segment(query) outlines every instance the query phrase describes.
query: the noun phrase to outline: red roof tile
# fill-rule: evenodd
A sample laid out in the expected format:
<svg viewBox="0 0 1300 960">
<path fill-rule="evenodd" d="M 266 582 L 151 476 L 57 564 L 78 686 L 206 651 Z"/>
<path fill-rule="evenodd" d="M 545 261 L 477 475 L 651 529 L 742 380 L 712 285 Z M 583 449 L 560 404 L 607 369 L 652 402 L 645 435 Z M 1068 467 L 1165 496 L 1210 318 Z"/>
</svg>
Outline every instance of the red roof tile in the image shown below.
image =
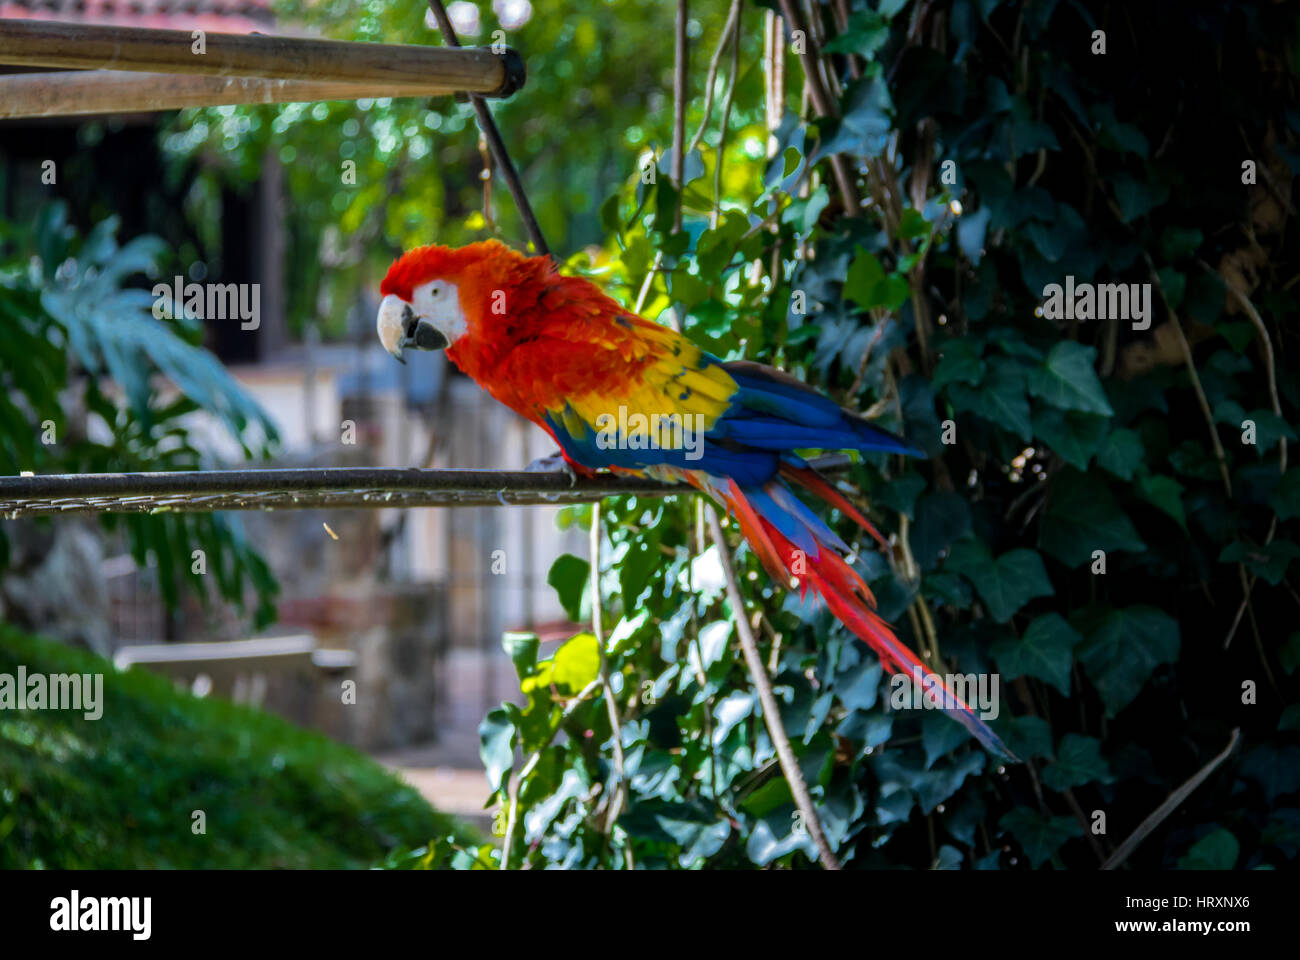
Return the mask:
<svg viewBox="0 0 1300 960">
<path fill-rule="evenodd" d="M 215 32 L 245 33 L 257 30 L 264 31 L 272 23 L 271 0 L 0 0 L 0 18 L 40 20 L 191 30 L 200 29 Z"/>
</svg>

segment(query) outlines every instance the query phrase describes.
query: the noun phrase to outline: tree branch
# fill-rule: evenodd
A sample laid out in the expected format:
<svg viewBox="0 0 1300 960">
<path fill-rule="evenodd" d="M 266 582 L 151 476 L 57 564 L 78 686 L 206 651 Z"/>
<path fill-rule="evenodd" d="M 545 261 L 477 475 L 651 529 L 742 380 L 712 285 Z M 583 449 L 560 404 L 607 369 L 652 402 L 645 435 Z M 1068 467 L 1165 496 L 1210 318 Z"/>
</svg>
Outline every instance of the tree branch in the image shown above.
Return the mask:
<svg viewBox="0 0 1300 960">
<path fill-rule="evenodd" d="M 735 624 L 747 665 L 762 707 L 765 722 L 796 804 L 817 849 L 823 868 L 830 870 L 842 870 L 842 865 L 830 847 L 780 717 L 779 708 L 745 612 L 743 600 L 732 563 L 729 549 L 716 511 L 711 504 L 706 504 L 705 510 L 712 538 L 717 548 L 726 583 L 727 597 L 732 607 Z"/>
<path fill-rule="evenodd" d="M 1122 864 L 1143 840 L 1182 803 L 1184 799 L 1210 775 L 1229 755 L 1237 744 L 1240 734 L 1239 728 L 1233 728 L 1228 745 L 1198 772 L 1170 794 L 1166 800 L 1148 816 L 1100 867 L 1103 871 L 1113 869 Z"/>
</svg>

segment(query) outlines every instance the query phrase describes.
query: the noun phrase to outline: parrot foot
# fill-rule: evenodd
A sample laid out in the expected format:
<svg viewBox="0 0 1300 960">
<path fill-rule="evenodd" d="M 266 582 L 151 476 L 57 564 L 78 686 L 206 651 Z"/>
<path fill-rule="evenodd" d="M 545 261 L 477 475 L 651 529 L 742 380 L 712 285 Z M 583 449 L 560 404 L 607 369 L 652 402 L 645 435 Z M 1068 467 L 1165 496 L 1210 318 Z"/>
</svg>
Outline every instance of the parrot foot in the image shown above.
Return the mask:
<svg viewBox="0 0 1300 960">
<path fill-rule="evenodd" d="M 572 466 L 559 451 L 544 458 L 539 458 L 533 461 L 525 468 L 526 472 L 540 472 L 544 473 L 563 472 L 569 477 L 571 487 L 576 485 L 577 475 Z"/>
</svg>

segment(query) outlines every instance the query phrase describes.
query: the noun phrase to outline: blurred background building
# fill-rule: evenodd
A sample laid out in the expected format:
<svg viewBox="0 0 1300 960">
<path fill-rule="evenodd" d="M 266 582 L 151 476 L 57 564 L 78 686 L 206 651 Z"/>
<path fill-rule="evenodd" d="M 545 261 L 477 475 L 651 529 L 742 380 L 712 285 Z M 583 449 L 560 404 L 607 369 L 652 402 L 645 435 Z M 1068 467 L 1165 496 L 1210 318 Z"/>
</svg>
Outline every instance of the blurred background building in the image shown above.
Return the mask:
<svg viewBox="0 0 1300 960">
<path fill-rule="evenodd" d="M 486 711 L 517 692 L 517 680 L 499 641 L 505 630 L 536 630 L 546 642 L 573 635 L 545 574 L 557 555 L 586 552 L 586 535 L 556 529 L 556 508 L 502 508 L 249 512 L 242 516 L 243 530 L 279 579 L 278 622 L 258 635 L 226 606 L 184 595 L 180 608 L 168 612 L 151 569 L 139 569 L 121 539 L 90 520 L 46 526 L 16 537 L 16 549 L 41 556 L 3 583 L 6 610 L 37 629 L 173 675 L 196 689 L 248 700 L 403 766 L 439 807 L 450 812 L 478 810 L 486 790 L 477 756 L 477 725 Z M 419 355 L 402 367 L 381 351 L 374 334 L 377 276 L 360 285 L 343 335 L 324 342 L 314 325 L 294 336 L 286 323 L 286 195 L 282 159 L 269 153 L 252 188 L 199 193 L 197 182 L 176 182 L 159 147 L 160 115 L 20 120 L 0 124 L 0 216 L 11 222 L 27 222 L 48 198 L 23 186 L 40 181 L 41 164 L 55 160 L 58 190 L 82 225 L 116 214 L 123 238 L 153 232 L 179 252 L 216 248 L 190 264 L 186 280 L 258 284 L 261 310 L 257 330 L 242 330 L 238 321 L 207 320 L 205 343 L 276 423 L 283 444 L 275 466 L 401 466 L 518 469 L 555 449 L 548 437 L 487 397 L 439 356 Z M 274 25 L 268 0 L 4 0 L 0 17 L 231 32 L 294 32 Z M 192 425 L 212 450 L 235 463 L 241 454 L 218 425 L 195 413 Z M 184 212 L 199 201 L 219 222 L 205 245 Z M 184 643 L 181 663 L 146 647 Z M 191 644 L 219 644 L 221 661 L 192 651 Z M 341 681 L 356 682 L 355 704 L 341 705 Z M 89 584 L 58 596 L 42 585 L 54 582 Z"/>
</svg>

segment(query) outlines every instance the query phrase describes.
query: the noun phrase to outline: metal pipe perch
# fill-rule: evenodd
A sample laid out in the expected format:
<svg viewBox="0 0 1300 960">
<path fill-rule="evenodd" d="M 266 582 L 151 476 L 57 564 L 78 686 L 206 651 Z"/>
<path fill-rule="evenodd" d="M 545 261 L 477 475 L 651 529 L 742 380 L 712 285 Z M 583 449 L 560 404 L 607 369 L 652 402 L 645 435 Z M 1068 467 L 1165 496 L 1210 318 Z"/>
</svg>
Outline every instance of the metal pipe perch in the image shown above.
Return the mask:
<svg viewBox="0 0 1300 960">
<path fill-rule="evenodd" d="M 344 468 L 291 468 L 0 477 L 0 519 L 82 513 L 201 512 L 223 510 L 390 508 L 461 506 L 566 505 L 595 502 L 605 497 L 622 495 L 657 496 L 694 493 L 691 487 L 611 474 L 572 480 L 563 472 L 348 467 Z M 810 465 L 823 472 L 833 472 L 850 464 L 847 456 L 835 455 L 818 458 Z"/>
<path fill-rule="evenodd" d="M 661 496 L 675 489 L 655 481 L 609 475 L 573 482 L 562 472 L 507 472 L 483 470 L 426 470 L 391 468 L 310 468 L 306 469 L 251 469 L 114 474 L 59 475 L 0 478 L 0 515 L 8 519 L 24 516 L 82 513 L 197 512 L 219 510 L 320 509 L 438 506 L 564 505 L 597 501 L 602 497 L 629 494 Z"/>
</svg>

